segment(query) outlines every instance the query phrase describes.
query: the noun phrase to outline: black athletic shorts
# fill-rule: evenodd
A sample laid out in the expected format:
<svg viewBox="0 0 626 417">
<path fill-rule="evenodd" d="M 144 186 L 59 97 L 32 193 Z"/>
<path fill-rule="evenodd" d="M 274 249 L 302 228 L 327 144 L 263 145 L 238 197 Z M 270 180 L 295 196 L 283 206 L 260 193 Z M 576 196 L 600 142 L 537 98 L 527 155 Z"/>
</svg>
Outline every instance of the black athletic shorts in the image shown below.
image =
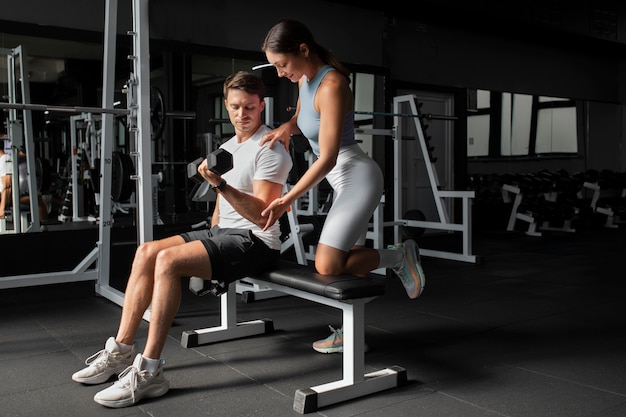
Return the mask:
<svg viewBox="0 0 626 417">
<path fill-rule="evenodd" d="M 279 260 L 280 251 L 271 249 L 249 229 L 237 229 L 227 228 L 223 229 L 218 226 L 214 226 L 209 229 L 198 230 L 182 233 L 181 237 L 187 242 L 198 240 L 202 241 L 207 251 L 211 261 L 213 273 L 212 279 L 228 284 L 238 279 L 257 274 L 276 268 Z"/>
</svg>

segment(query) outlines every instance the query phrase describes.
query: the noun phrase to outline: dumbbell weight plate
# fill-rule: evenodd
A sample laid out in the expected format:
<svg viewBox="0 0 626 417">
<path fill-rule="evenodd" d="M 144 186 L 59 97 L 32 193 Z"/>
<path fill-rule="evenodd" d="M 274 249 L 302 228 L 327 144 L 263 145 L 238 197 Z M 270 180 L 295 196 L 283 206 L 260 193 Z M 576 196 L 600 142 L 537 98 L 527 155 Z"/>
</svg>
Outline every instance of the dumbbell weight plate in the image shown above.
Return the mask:
<svg viewBox="0 0 626 417">
<path fill-rule="evenodd" d="M 207 164 L 210 170 L 220 175 L 221 175 L 229 171 L 233 166 L 232 154 L 225 150 L 220 148 L 207 155 Z M 202 176 L 197 171 L 199 166 L 203 160 L 203 158 L 198 158 L 187 165 L 187 177 L 197 183 L 201 183 L 205 181 Z"/>
<path fill-rule="evenodd" d="M 233 161 L 232 156 L 229 152 L 221 148 L 219 148 L 207 156 L 207 164 L 210 170 L 220 175 L 225 173 L 232 169 L 233 165 Z"/>
</svg>

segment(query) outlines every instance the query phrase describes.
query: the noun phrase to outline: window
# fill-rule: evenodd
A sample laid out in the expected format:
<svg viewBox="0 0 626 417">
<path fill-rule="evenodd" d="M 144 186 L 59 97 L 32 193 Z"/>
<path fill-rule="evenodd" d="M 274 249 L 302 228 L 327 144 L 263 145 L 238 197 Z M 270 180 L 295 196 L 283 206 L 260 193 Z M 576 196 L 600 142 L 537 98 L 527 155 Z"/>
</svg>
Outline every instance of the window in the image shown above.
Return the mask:
<svg viewBox="0 0 626 417">
<path fill-rule="evenodd" d="M 492 92 L 484 90 L 476 90 L 476 110 L 468 113 L 467 124 L 468 157 L 511 157 L 565 154 L 578 155 L 578 110 L 575 101 L 570 99 L 522 94 Z"/>
</svg>

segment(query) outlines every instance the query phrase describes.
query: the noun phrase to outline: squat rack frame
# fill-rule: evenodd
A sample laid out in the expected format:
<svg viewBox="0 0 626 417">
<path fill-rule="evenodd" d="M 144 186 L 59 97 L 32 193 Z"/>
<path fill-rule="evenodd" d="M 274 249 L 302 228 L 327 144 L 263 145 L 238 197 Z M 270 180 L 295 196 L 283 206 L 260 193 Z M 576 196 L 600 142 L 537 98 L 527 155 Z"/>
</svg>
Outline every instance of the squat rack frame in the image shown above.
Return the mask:
<svg viewBox="0 0 626 417">
<path fill-rule="evenodd" d="M 114 115 L 128 115 L 129 136 L 135 139 L 135 147 L 131 154 L 135 158 L 137 174 L 132 177 L 136 184 L 138 243 L 153 240 L 153 223 L 151 156 L 149 34 L 148 0 L 132 0 L 133 29 L 127 32 L 133 39 L 133 55 L 128 57 L 134 65 L 128 83 L 128 109 L 114 109 L 115 66 L 118 5 L 118 0 L 106 0 L 105 7 L 102 108 L 66 107 L 31 104 L 28 83 L 23 82 L 22 103 L 0 103 L 0 108 L 24 111 L 26 151 L 30 170 L 35 166 L 31 122 L 32 111 L 53 110 L 78 113 L 83 112 L 102 113 L 102 125 L 99 238 L 93 250 L 71 270 L 57 272 L 0 277 L 0 289 L 60 283 L 95 280 L 97 293 L 119 305 L 123 305 L 124 293 L 110 285 L 110 255 L 111 229 L 113 225 L 111 195 L 114 134 Z M 35 189 L 35 175 L 29 175 L 31 193 Z M 31 211 L 36 214 L 36 199 L 31 199 Z M 38 219 L 35 215 L 34 227 L 38 226 Z M 21 49 L 15 48 L 17 52 L 24 53 Z M 144 316 L 149 317 L 149 309 Z M 21 68 L 24 73 L 24 63 Z"/>
<path fill-rule="evenodd" d="M 128 82 L 128 124 L 131 141 L 135 137 L 135 150 L 130 154 L 135 158 L 136 174 L 132 177 L 137 183 L 135 189 L 137 204 L 137 231 L 139 244 L 153 239 L 152 221 L 153 217 L 152 194 L 151 153 L 149 38 L 149 23 L 148 0 L 132 0 L 133 16 L 133 30 L 126 33 L 133 38 L 133 54 L 127 58 L 132 60 L 133 69 Z M 114 134 L 114 115 L 110 113 L 102 113 L 102 149 L 100 186 L 101 194 L 99 233 L 99 240 L 97 244 L 98 262 L 98 277 L 95 290 L 99 294 L 119 305 L 123 305 L 124 293 L 110 285 L 110 250 L 112 221 L 111 200 L 112 170 Z M 103 67 L 103 96 L 102 103 L 103 109 L 113 108 L 114 96 L 116 35 L 117 31 L 117 0 L 107 0 L 105 14 L 105 37 Z M 144 316 L 149 318 L 149 309 Z"/>
<path fill-rule="evenodd" d="M 474 191 L 441 190 L 439 180 L 435 166 L 428 158 L 428 145 L 422 127 L 418 110 L 417 99 L 416 95 L 404 95 L 394 97 L 394 158 L 394 219 L 391 224 L 394 228 L 394 237 L 396 242 L 400 240 L 402 226 L 419 227 L 426 229 L 432 229 L 461 234 L 462 248 L 460 252 L 436 250 L 420 247 L 420 255 L 472 263 L 477 263 L 478 259 L 472 252 L 472 212 L 472 199 L 476 196 Z M 403 117 L 407 117 L 407 113 L 402 111 L 408 104 L 410 111 L 409 115 L 413 120 L 428 176 L 430 186 L 439 219 L 438 221 L 430 221 L 405 219 L 401 213 L 402 207 L 402 193 L 403 187 L 402 180 L 403 168 L 401 155 L 403 132 L 409 128 L 403 124 Z M 461 199 L 461 222 L 456 222 L 451 219 L 446 207 L 446 199 Z M 447 120 L 443 117 L 431 116 L 428 118 Z"/>
</svg>

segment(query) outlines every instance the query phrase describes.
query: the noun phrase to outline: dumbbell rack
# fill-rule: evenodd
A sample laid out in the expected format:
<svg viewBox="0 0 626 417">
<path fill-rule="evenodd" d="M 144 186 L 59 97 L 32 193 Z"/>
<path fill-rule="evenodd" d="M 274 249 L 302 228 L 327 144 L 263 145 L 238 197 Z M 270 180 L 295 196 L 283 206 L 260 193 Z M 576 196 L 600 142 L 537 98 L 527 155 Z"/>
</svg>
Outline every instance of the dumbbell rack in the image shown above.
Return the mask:
<svg viewBox="0 0 626 417">
<path fill-rule="evenodd" d="M 502 185 L 502 198 L 505 203 L 512 203 L 511 213 L 507 227 L 507 231 L 514 231 L 517 219 L 529 224 L 526 234 L 533 236 L 541 236 L 543 231 L 573 232 L 577 231 L 572 226 L 573 221 L 581 216 L 583 212 L 581 191 L 585 188 L 579 178 L 570 176 L 564 169 L 556 171 L 544 169 L 534 173 L 527 173 L 509 174 Z M 511 199 L 514 194 L 515 198 Z"/>
<path fill-rule="evenodd" d="M 517 219 L 528 223 L 528 228 L 525 233 L 530 236 L 542 236 L 542 231 L 576 232 L 576 230 L 571 227 L 572 219 L 563 219 L 563 225 L 560 227 L 551 226 L 549 221 L 540 219 L 534 212 L 520 212 L 520 205 L 522 204 L 525 194 L 519 186 L 508 184 L 502 184 L 502 195 L 504 203 L 513 203 L 507 227 L 507 231 L 514 231 Z M 546 202 L 552 202 L 556 201 L 556 193 L 549 193 L 545 196 Z M 512 202 L 511 195 L 516 195 Z"/>
<path fill-rule="evenodd" d="M 625 223 L 616 212 L 613 207 L 606 205 L 600 205 L 600 199 L 603 195 L 603 193 L 608 194 L 612 192 L 622 199 L 626 199 L 626 188 L 619 190 L 603 190 L 598 182 L 586 182 L 583 183 L 583 188 L 591 190 L 593 192 L 590 204 L 593 212 L 607 216 L 603 227 L 612 228 L 618 228 L 620 223 Z"/>
</svg>

